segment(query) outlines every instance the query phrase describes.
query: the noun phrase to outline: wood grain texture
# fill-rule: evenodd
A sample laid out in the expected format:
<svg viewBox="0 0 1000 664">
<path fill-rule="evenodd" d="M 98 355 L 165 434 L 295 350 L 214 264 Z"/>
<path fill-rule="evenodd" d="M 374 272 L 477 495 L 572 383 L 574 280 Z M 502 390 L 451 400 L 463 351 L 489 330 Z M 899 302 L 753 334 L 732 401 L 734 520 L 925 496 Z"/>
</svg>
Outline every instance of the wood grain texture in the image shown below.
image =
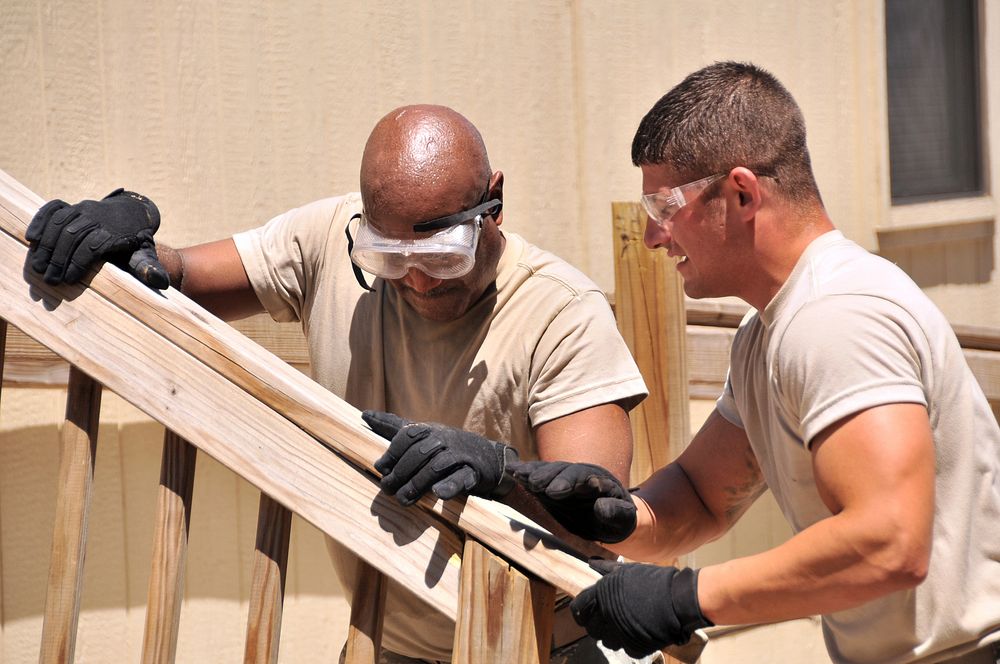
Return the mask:
<svg viewBox="0 0 1000 664">
<path fill-rule="evenodd" d="M 6 262 L 0 273 L 0 310 L 13 309 L 10 321 L 73 363 L 84 363 L 107 386 L 175 431 L 404 585 L 421 594 L 446 615 L 454 617 L 457 598 L 457 577 L 446 563 L 457 547 L 457 538 L 425 511 L 404 509 L 379 493 L 377 484 L 313 442 L 312 436 L 368 472 L 388 444 L 364 425 L 358 411 L 172 289 L 160 294 L 145 288 L 113 266 L 106 265 L 89 279 L 89 285 L 50 287 L 34 274 L 21 274 L 25 250 L 17 241 L 41 200 L 5 175 L 0 175 L 0 223 L 7 241 L 0 241 L 0 257 Z M 557 546 L 539 546 L 530 521 L 488 500 L 435 502 L 425 497 L 419 504 L 495 547 L 500 553 L 572 595 L 598 578 L 586 563 Z M 395 541 L 414 555 L 379 556 L 380 544 Z M 426 570 L 438 582 L 431 588 L 423 587 Z M 73 329 L 73 339 L 67 339 L 66 329 Z"/>
<path fill-rule="evenodd" d="M 43 664 L 73 662 L 82 588 L 90 505 L 93 490 L 93 481 L 102 388 L 100 384 L 75 367 L 70 373 L 65 422 L 62 429 L 58 492 L 39 662 Z"/>
<path fill-rule="evenodd" d="M 454 618 L 459 574 L 446 563 L 461 547 L 452 530 L 421 510 L 407 510 L 380 494 L 377 483 L 319 444 L 301 428 L 215 370 L 137 320 L 99 292 L 82 284 L 52 288 L 34 274 L 22 274 L 26 248 L 6 231 L 0 234 L 0 311 L 9 312 L 8 320 L 93 376 L 109 388 L 339 541 L 363 558 L 374 560 L 381 570 L 426 597 L 430 605 Z M 198 316 L 208 316 L 175 291 L 164 297 L 143 287 L 112 266 L 105 266 L 95 280 L 114 295 L 127 290 L 146 307 L 167 308 L 180 327 L 195 329 Z M 0 196 L 0 227 L 19 229 L 32 214 L 29 208 L 12 215 L 8 196 Z M 253 348 L 246 353 L 264 355 L 294 375 L 296 380 L 321 388 L 217 320 L 212 320 Z M 363 427 L 359 416 L 355 425 L 343 428 L 359 430 L 374 450 L 382 449 L 385 442 Z M 350 407 L 332 397 L 329 415 Z M 388 547 L 397 547 L 397 556 L 379 555 Z M 206 340 L 208 347 L 223 345 L 214 337 Z M 260 365 L 249 357 L 247 365 Z"/>
<path fill-rule="evenodd" d="M 350 622 L 347 639 L 345 664 L 377 664 L 380 653 L 387 585 L 387 577 L 363 561 L 357 561 L 357 576 L 354 594 L 351 603 Z"/>
<path fill-rule="evenodd" d="M 527 577 L 481 544 L 468 537 L 462 560 L 462 579 L 459 615 L 456 630 L 452 661 L 456 664 L 507 664 L 511 662 L 526 664 L 545 664 L 549 661 L 555 593 L 552 587 Z"/>
<path fill-rule="evenodd" d="M 285 590 L 292 512 L 262 493 L 259 504 L 257 537 L 251 575 L 250 602 L 244 659 L 244 664 L 277 664 L 283 603 Z"/>
<path fill-rule="evenodd" d="M 168 429 L 164 434 L 160 482 L 158 492 L 145 625 L 143 639 L 142 664 L 171 664 L 175 659 L 182 601 L 184 594 L 184 584 L 197 449 Z"/>
<path fill-rule="evenodd" d="M 649 397 L 631 412 L 634 446 L 631 482 L 636 485 L 677 456 L 684 449 L 690 437 L 688 406 L 688 371 L 686 359 L 686 317 L 682 282 L 671 259 L 663 251 L 649 252 L 643 244 L 643 232 L 647 216 L 638 203 L 614 203 L 612 207 L 615 265 L 615 310 L 619 329 L 633 354 L 650 392 Z"/>
</svg>

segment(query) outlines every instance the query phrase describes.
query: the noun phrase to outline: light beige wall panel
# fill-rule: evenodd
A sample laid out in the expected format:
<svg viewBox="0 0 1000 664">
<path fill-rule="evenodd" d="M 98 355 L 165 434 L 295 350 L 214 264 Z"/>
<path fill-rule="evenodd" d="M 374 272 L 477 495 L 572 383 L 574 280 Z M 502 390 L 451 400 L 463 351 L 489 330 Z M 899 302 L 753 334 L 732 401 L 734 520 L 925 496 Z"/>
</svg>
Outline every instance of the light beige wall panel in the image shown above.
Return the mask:
<svg viewBox="0 0 1000 664">
<path fill-rule="evenodd" d="M 630 163 L 630 144 L 639 120 L 660 96 L 693 70 L 717 60 L 752 61 L 772 71 L 788 87 L 804 110 L 815 172 L 830 213 L 844 233 L 870 248 L 874 246 L 874 225 L 880 210 L 873 203 L 879 196 L 880 77 L 881 4 L 868 2 L 794 3 L 708 3 L 687 0 L 655 3 L 573 3 L 575 47 L 578 159 L 575 167 L 580 186 L 578 214 L 587 238 L 587 251 L 579 255 L 563 250 L 566 242 L 554 234 L 551 241 L 607 289 L 612 283 L 612 260 L 607 239 L 609 200 L 635 199 L 641 190 L 641 175 Z"/>
<path fill-rule="evenodd" d="M 690 70 L 719 58 L 751 59 L 775 71 L 799 98 L 807 117 L 817 173 L 835 217 L 850 234 L 861 238 L 871 212 L 864 200 L 876 181 L 864 157 L 870 149 L 871 85 L 879 63 L 869 55 L 879 15 L 868 2 L 732 4 L 683 1 L 656 3 L 442 3 L 264 2 L 187 2 L 145 5 L 125 1 L 59 6 L 12 1 L 3 14 L 11 46 L 3 52 L 7 67 L 26 76 L 3 78 L 12 117 L 25 120 L 0 128 L 4 168 L 47 195 L 96 196 L 121 183 L 150 194 L 164 210 L 163 239 L 179 245 L 220 236 L 258 224 L 285 208 L 356 187 L 358 160 L 368 131 L 376 119 L 396 105 L 425 100 L 454 105 L 480 124 L 496 165 L 508 175 L 507 226 L 565 255 L 608 289 L 612 281 L 607 236 L 608 202 L 637 195 L 638 173 L 629 163 L 629 144 L 638 120 L 652 102 Z"/>
</svg>

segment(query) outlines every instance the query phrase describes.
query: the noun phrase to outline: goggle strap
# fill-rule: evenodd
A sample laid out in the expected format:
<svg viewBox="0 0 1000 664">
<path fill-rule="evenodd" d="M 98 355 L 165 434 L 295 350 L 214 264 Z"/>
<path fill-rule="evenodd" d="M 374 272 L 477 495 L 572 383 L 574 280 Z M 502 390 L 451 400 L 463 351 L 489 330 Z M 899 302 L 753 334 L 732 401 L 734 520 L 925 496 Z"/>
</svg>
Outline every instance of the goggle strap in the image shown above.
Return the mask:
<svg viewBox="0 0 1000 664">
<path fill-rule="evenodd" d="M 424 232 L 448 228 L 468 221 L 485 213 L 492 215 L 497 214 L 502 207 L 502 202 L 498 199 L 492 199 L 473 208 L 450 215 L 436 219 L 418 223 L 412 226 L 414 232 Z"/>
<path fill-rule="evenodd" d="M 369 286 L 360 267 L 350 258 L 353 272 L 358 284 L 365 290 L 374 293 L 375 289 Z M 349 259 L 353 250 L 354 242 L 350 232 L 350 224 L 356 219 L 360 220 L 362 215 L 358 213 L 352 216 L 345 228 L 348 246 Z"/>
</svg>

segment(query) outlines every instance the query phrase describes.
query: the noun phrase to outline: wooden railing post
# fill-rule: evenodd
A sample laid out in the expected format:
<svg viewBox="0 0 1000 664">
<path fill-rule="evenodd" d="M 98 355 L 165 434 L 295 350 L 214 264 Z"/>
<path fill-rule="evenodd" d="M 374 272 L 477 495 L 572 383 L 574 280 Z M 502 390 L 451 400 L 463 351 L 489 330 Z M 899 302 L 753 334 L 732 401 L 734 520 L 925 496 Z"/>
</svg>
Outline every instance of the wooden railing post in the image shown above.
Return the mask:
<svg viewBox="0 0 1000 664">
<path fill-rule="evenodd" d="M 257 537 L 252 572 L 249 613 L 244 660 L 245 664 L 273 664 L 277 663 L 290 536 L 292 512 L 261 492 L 259 507 Z"/>
<path fill-rule="evenodd" d="M 528 577 L 473 539 L 467 537 L 463 554 L 458 615 L 452 662 L 456 664 L 548 664 L 551 648 L 555 590 L 552 586 Z"/>
<path fill-rule="evenodd" d="M 683 283 L 670 257 L 663 251 L 650 251 L 644 246 L 643 237 L 647 216 L 639 204 L 634 202 L 612 203 L 615 277 L 615 314 L 619 329 L 635 359 L 649 390 L 649 397 L 629 413 L 633 428 L 634 451 L 630 482 L 636 486 L 681 453 L 690 438 L 687 353 L 686 347 L 687 329 Z M 665 662 L 672 663 L 679 661 L 665 652 Z"/>
<path fill-rule="evenodd" d="M 356 584 L 351 604 L 350 622 L 347 639 L 345 664 L 377 664 L 380 651 L 388 578 L 373 567 L 358 559 Z"/>
<path fill-rule="evenodd" d="M 89 512 L 92 491 L 102 386 L 74 366 L 70 371 L 65 421 L 62 430 L 58 492 L 39 663 L 44 664 L 51 662 L 65 663 L 73 661 L 82 590 Z"/>
<path fill-rule="evenodd" d="M 688 391 L 688 372 L 686 356 L 686 317 L 683 285 L 671 258 L 663 251 L 650 251 L 642 244 L 646 216 L 639 203 L 620 202 L 612 204 L 615 260 L 615 313 L 619 329 L 635 359 L 650 391 L 649 397 L 631 412 L 634 443 L 634 452 L 631 479 L 633 485 L 640 483 L 657 469 L 664 466 L 682 451 L 690 438 Z"/>
<path fill-rule="evenodd" d="M 175 658 L 181 606 L 183 598 L 184 580 L 197 449 L 172 431 L 166 430 L 164 437 L 154 536 L 142 657 L 143 664 L 171 664 Z"/>
</svg>

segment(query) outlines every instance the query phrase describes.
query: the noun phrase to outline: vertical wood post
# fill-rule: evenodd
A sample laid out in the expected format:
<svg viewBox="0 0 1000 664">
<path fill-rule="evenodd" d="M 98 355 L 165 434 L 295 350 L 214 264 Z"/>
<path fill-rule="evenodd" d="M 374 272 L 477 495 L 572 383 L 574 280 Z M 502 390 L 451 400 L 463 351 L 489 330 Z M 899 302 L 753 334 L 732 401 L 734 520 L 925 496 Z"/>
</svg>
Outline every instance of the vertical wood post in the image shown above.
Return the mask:
<svg viewBox="0 0 1000 664">
<path fill-rule="evenodd" d="M 630 413 L 633 432 L 634 453 L 630 479 L 633 487 L 680 454 L 690 439 L 687 356 L 686 345 L 686 311 L 682 280 L 671 258 L 663 251 L 649 251 L 642 242 L 647 216 L 638 202 L 617 202 L 612 204 L 615 277 L 615 311 L 618 327 L 633 355 L 649 389 L 649 396 Z M 672 664 L 680 661 L 663 652 L 665 663 Z"/>
<path fill-rule="evenodd" d="M 553 587 L 529 578 L 471 538 L 467 538 L 463 554 L 458 616 L 453 654 L 453 664 L 548 664 L 550 655 L 555 591 Z"/>
<path fill-rule="evenodd" d="M 58 492 L 39 663 L 44 664 L 51 662 L 73 662 L 83 579 L 90 502 L 92 491 L 102 386 L 75 367 L 70 368 L 65 422 L 62 428 Z"/>
<path fill-rule="evenodd" d="M 175 658 L 181 606 L 183 597 L 190 518 L 197 449 L 172 431 L 166 430 L 164 437 L 161 466 L 160 486 L 158 492 L 152 558 L 142 656 L 142 664 L 171 664 Z"/>
<path fill-rule="evenodd" d="M 612 204 L 615 264 L 615 313 L 619 329 L 633 354 L 650 392 L 649 397 L 631 412 L 634 446 L 631 482 L 637 484 L 678 455 L 689 441 L 690 433 L 686 352 L 686 315 L 682 281 L 671 259 L 662 251 L 650 251 L 642 244 L 646 216 L 639 203 L 617 202 Z"/>
<path fill-rule="evenodd" d="M 291 512 L 262 492 L 259 505 L 257 537 L 252 570 L 249 613 L 244 660 L 245 664 L 273 664 L 277 663 L 290 536 Z"/>
<path fill-rule="evenodd" d="M 345 664 L 377 664 L 380 650 L 388 578 L 364 561 L 358 560 L 357 569 L 357 580 L 351 604 L 350 624 L 347 639 Z"/>
<path fill-rule="evenodd" d="M 6 320 L 0 319 L 0 393 L 2 393 L 2 381 L 5 357 L 7 330 L 8 325 Z M 2 547 L 0 547 L 0 598 L 4 597 L 3 584 L 3 564 Z M 5 625 L 5 618 L 3 608 L 3 602 L 0 602 L 0 626 Z M 0 628 L 0 650 L 3 646 L 2 641 L 2 628 Z M 2 519 L 0 519 L 0 537 L 2 537 Z M 0 514 L 2 514 L 2 506 L 0 506 Z"/>
</svg>

